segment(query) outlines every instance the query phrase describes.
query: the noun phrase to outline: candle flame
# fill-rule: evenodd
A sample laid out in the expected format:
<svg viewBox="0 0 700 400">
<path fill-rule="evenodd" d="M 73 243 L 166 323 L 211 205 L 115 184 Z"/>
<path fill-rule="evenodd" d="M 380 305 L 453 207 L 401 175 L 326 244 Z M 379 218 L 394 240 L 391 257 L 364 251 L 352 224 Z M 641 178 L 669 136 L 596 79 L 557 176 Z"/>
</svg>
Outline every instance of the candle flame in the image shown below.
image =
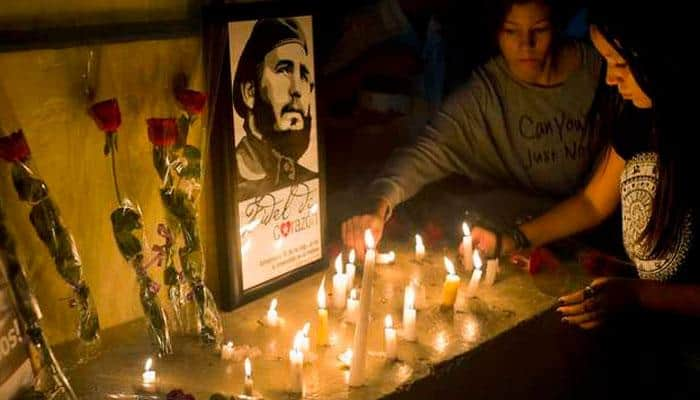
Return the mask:
<svg viewBox="0 0 700 400">
<path fill-rule="evenodd" d="M 385 328 L 389 329 L 393 328 L 393 323 L 392 316 L 389 314 L 387 314 L 385 318 Z"/>
<path fill-rule="evenodd" d="M 145 363 L 144 370 L 146 371 L 150 371 L 153 363 L 152 358 L 148 358 Z"/>
<path fill-rule="evenodd" d="M 250 359 L 247 356 L 244 363 L 245 376 L 247 377 L 251 377 L 252 373 L 252 368 Z"/>
<path fill-rule="evenodd" d="M 415 293 L 414 289 L 412 285 L 408 285 L 405 290 L 406 290 L 405 295 L 405 307 L 408 309 L 414 309 L 415 299 Z"/>
<path fill-rule="evenodd" d="M 463 232 L 464 236 L 471 236 L 470 228 L 466 222 L 463 222 L 462 227 Z"/>
<path fill-rule="evenodd" d="M 479 269 L 481 269 L 482 265 L 482 261 L 480 256 L 478 250 L 475 249 L 473 253 L 473 262 L 474 268 Z"/>
<path fill-rule="evenodd" d="M 419 233 L 415 235 L 416 248 L 424 246 L 422 238 Z"/>
<path fill-rule="evenodd" d="M 293 347 L 295 351 L 301 351 L 303 340 L 304 340 L 302 331 L 298 331 L 295 336 L 294 341 Z"/>
<path fill-rule="evenodd" d="M 364 237 L 365 245 L 367 249 L 373 249 L 375 246 L 375 241 L 370 229 L 366 229 L 364 233 Z"/>
<path fill-rule="evenodd" d="M 319 309 L 325 309 L 326 307 L 326 300 L 325 279 L 325 275 L 322 279 L 322 280 L 321 284 L 317 293 L 317 301 Z"/>
<path fill-rule="evenodd" d="M 274 247 L 277 251 L 278 250 L 283 246 L 284 240 L 285 239 L 279 238 L 281 239 L 277 239 L 274 243 Z"/>
<path fill-rule="evenodd" d="M 227 348 L 233 348 L 234 346 L 233 342 L 231 341 L 229 341 L 226 345 Z"/>
<path fill-rule="evenodd" d="M 308 337 L 310 329 L 310 323 L 308 322 L 306 322 L 302 330 L 304 336 L 307 337 Z"/>
<path fill-rule="evenodd" d="M 318 203 L 314 203 L 311 207 L 309 213 L 310 211 L 310 215 L 314 215 L 318 212 L 319 208 Z"/>
<path fill-rule="evenodd" d="M 377 259 L 377 263 L 382 264 L 389 264 L 394 262 L 396 257 L 395 252 L 391 251 L 387 253 L 382 253 L 378 254 Z"/>
<path fill-rule="evenodd" d="M 447 257 L 445 255 L 444 260 L 444 264 L 447 271 L 449 275 L 453 275 L 456 273 L 454 265 L 451 260 Z"/>
<path fill-rule="evenodd" d="M 350 296 L 352 300 L 357 300 L 357 289 L 353 288 L 351 291 Z"/>
<path fill-rule="evenodd" d="M 275 311 L 278 303 L 277 298 L 273 298 L 273 299 L 270 304 L 270 309 L 271 311 Z"/>
<path fill-rule="evenodd" d="M 350 264 L 354 264 L 356 256 L 355 249 L 351 249 L 348 257 L 348 261 Z"/>
<path fill-rule="evenodd" d="M 335 269 L 337 274 L 340 275 L 343 273 L 342 253 L 339 253 L 335 260 Z"/>
</svg>

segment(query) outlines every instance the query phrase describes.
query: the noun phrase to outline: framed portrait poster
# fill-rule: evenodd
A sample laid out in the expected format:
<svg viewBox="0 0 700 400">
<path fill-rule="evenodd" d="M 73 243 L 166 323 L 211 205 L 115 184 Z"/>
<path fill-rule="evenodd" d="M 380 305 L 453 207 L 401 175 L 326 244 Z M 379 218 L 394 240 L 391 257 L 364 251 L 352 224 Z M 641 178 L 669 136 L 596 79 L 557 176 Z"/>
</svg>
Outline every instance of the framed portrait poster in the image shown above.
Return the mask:
<svg viewBox="0 0 700 400">
<path fill-rule="evenodd" d="M 233 308 L 263 294 L 292 282 L 324 265 L 325 191 L 321 139 L 316 110 L 316 90 L 314 68 L 314 13 L 258 6 L 256 10 L 227 14 L 236 8 L 229 7 L 218 13 L 218 40 L 211 40 L 209 44 L 218 43 L 221 62 L 215 79 L 217 88 L 212 125 L 211 153 L 218 225 L 217 234 L 223 309 Z M 208 66 L 209 73 L 217 69 Z"/>
</svg>

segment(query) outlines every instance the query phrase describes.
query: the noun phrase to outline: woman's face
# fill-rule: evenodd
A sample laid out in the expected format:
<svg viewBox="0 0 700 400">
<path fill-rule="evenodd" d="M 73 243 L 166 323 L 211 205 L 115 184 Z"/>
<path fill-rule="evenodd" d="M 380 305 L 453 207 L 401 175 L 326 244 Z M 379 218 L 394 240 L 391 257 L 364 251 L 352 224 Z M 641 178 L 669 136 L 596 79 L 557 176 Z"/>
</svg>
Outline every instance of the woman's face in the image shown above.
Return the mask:
<svg viewBox="0 0 700 400">
<path fill-rule="evenodd" d="M 511 72 L 519 79 L 529 82 L 534 82 L 543 71 L 546 63 L 550 56 L 553 33 L 552 25 L 550 19 L 550 7 L 539 1 L 533 1 L 522 4 L 514 4 L 507 14 L 504 22 L 498 34 L 498 40 L 499 46 Z"/>
<path fill-rule="evenodd" d="M 616 86 L 621 96 L 626 100 L 631 100 L 635 107 L 643 109 L 652 107 L 652 101 L 641 88 L 638 84 L 626 61 L 606 39 L 595 26 L 591 26 L 590 31 L 591 40 L 598 51 L 605 59 L 607 64 L 606 83 L 612 86 Z"/>
</svg>

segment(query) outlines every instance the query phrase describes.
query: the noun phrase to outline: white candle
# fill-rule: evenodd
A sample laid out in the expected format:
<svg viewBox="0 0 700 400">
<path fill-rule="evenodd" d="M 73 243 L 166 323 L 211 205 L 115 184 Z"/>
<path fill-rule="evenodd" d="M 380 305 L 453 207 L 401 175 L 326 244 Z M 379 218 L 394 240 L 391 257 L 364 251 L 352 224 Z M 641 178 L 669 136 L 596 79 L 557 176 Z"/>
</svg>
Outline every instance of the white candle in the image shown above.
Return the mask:
<svg viewBox="0 0 700 400">
<path fill-rule="evenodd" d="M 329 343 L 328 314 L 328 310 L 326 308 L 326 306 L 325 275 L 322 280 L 321 284 L 317 293 L 318 313 L 317 345 L 321 346 L 327 346 Z"/>
<path fill-rule="evenodd" d="M 418 234 L 416 234 L 415 237 L 415 257 L 417 261 L 422 261 L 425 256 L 426 249 L 423 243 L 422 237 Z"/>
<path fill-rule="evenodd" d="M 471 298 L 475 296 L 482 273 L 481 266 L 482 268 L 482 263 L 481 259 L 477 250 L 474 250 L 473 254 L 473 258 L 474 270 L 466 292 L 466 298 Z"/>
<path fill-rule="evenodd" d="M 487 260 L 486 272 L 485 281 L 484 283 L 489 286 L 492 286 L 495 282 L 499 268 L 499 261 L 496 257 L 496 259 L 491 259 Z"/>
<path fill-rule="evenodd" d="M 341 353 L 338 357 L 339 360 L 343 363 L 345 367 L 350 367 L 352 362 L 353 354 L 352 349 L 348 348 L 345 352 Z"/>
<path fill-rule="evenodd" d="M 245 376 L 244 381 L 244 395 L 249 396 L 253 396 L 253 389 L 252 368 L 250 359 L 247 356 L 244 363 Z"/>
<path fill-rule="evenodd" d="M 354 281 L 356 273 L 356 265 L 354 264 L 355 260 L 355 250 L 352 248 L 348 256 L 348 262 L 345 267 L 346 271 L 347 279 L 347 287 L 349 291 L 354 287 Z"/>
<path fill-rule="evenodd" d="M 354 387 L 361 386 L 365 383 L 365 369 L 367 338 L 367 333 L 369 321 L 369 312 L 372 299 L 372 288 L 375 260 L 374 239 L 369 228 L 364 232 L 366 249 L 364 264 L 364 270 L 362 280 L 362 286 L 360 302 L 360 310 L 353 341 L 353 356 L 350 374 L 349 384 Z"/>
<path fill-rule="evenodd" d="M 446 307 L 453 307 L 457 296 L 460 284 L 460 277 L 456 273 L 454 265 L 445 255 L 444 260 L 444 265 L 447 273 L 443 287 L 442 296 L 442 305 Z"/>
<path fill-rule="evenodd" d="M 473 268 L 471 254 L 472 256 L 472 239 L 470 229 L 467 223 L 463 222 L 462 226 L 463 234 L 462 242 L 460 250 L 460 254 L 462 255 L 462 263 L 465 269 L 469 271 Z"/>
<path fill-rule="evenodd" d="M 222 345 L 221 352 L 221 359 L 224 360 L 229 360 L 233 359 L 234 350 L 234 346 L 232 341 L 230 341 L 224 345 Z"/>
<path fill-rule="evenodd" d="M 144 367 L 144 371 L 142 375 L 142 389 L 148 392 L 154 392 L 157 390 L 156 385 L 156 380 L 157 378 L 155 370 L 151 370 L 153 362 L 152 358 L 148 358 L 145 363 Z"/>
<path fill-rule="evenodd" d="M 267 311 L 266 320 L 267 326 L 273 327 L 277 327 L 279 325 L 279 321 L 278 314 L 276 310 L 276 309 L 278 302 L 276 298 L 274 298 L 271 302 L 269 310 Z"/>
<path fill-rule="evenodd" d="M 390 360 L 396 359 L 397 355 L 397 344 L 396 331 L 393 326 L 393 322 L 392 318 L 389 313 L 385 318 L 385 333 L 384 337 L 385 341 L 385 350 L 386 358 Z"/>
<path fill-rule="evenodd" d="M 421 310 L 427 308 L 426 290 L 425 286 L 421 283 L 419 279 L 414 278 L 411 283 L 413 286 L 416 294 L 415 305 L 416 310 Z"/>
<path fill-rule="evenodd" d="M 387 253 L 380 253 L 377 255 L 376 262 L 378 264 L 391 264 L 395 262 L 396 256 L 394 251 L 391 251 Z"/>
<path fill-rule="evenodd" d="M 415 304 L 415 294 L 414 289 L 412 285 L 408 285 L 405 290 L 405 300 L 403 314 L 403 335 L 405 340 L 410 341 L 416 341 L 416 312 L 414 304 Z"/>
<path fill-rule="evenodd" d="M 351 289 L 350 296 L 347 302 L 346 315 L 346 322 L 356 323 L 359 315 L 359 301 L 357 295 L 357 289 Z"/>
<path fill-rule="evenodd" d="M 290 392 L 295 393 L 302 393 L 303 389 L 303 368 L 304 356 L 301 347 L 303 339 L 300 331 L 296 334 L 293 347 L 289 354 L 290 364 Z"/>
<path fill-rule="evenodd" d="M 335 267 L 336 273 L 333 277 L 333 304 L 336 309 L 341 309 L 345 308 L 346 299 L 347 293 L 347 276 L 343 273 L 342 254 L 339 254 L 336 258 L 335 263 Z"/>
<path fill-rule="evenodd" d="M 310 350 L 310 339 L 309 335 L 310 327 L 310 323 L 306 322 L 302 330 L 303 339 L 302 342 L 302 350 L 304 354 L 308 354 Z"/>
</svg>

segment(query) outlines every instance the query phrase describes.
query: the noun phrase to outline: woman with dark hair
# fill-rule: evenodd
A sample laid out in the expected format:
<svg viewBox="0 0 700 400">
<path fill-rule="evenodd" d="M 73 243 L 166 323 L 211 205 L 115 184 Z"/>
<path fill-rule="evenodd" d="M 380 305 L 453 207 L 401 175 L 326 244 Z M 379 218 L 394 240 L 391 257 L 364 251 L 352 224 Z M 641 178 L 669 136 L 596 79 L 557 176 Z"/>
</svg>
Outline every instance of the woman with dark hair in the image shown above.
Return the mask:
<svg viewBox="0 0 700 400">
<path fill-rule="evenodd" d="M 465 176 L 473 185 L 495 188 L 506 188 L 534 197 L 545 198 L 544 202 L 530 202 L 530 209 L 524 209 L 525 201 L 508 207 L 520 212 L 520 216 L 544 212 L 543 204 L 550 205 L 573 193 L 585 183 L 600 149 L 595 144 L 597 135 L 587 123 L 599 82 L 602 61 L 594 49 L 585 43 L 567 40 L 563 37 L 562 2 L 546 0 L 512 0 L 491 3 L 498 17 L 496 37 L 499 54 L 475 70 L 466 84 L 450 95 L 414 144 L 396 151 L 368 188 L 369 205 L 362 213 L 345 221 L 342 226 L 342 237 L 346 247 L 356 249 L 361 258 L 364 253 L 363 232 L 371 228 L 376 239 L 380 239 L 385 225 L 394 207 L 410 198 L 426 185 L 453 174 Z"/>
<path fill-rule="evenodd" d="M 563 316 L 563 322 L 587 329 L 597 327 L 606 322 L 614 322 L 617 329 L 624 327 L 627 341 L 636 344 L 636 354 L 653 355 L 656 363 L 643 362 L 651 381 L 664 377 L 663 398 L 698 398 L 700 370 L 700 286 L 699 245 L 697 234 L 699 203 L 692 187 L 696 179 L 692 175 L 695 148 L 691 139 L 694 115 L 687 94 L 695 94 L 693 75 L 683 70 L 689 50 L 683 40 L 691 23 L 678 14 L 679 8 L 626 0 L 617 0 L 603 5 L 595 4 L 590 9 L 590 34 L 594 45 L 607 62 L 606 82 L 617 89 L 625 103 L 623 115 L 616 124 L 608 154 L 584 190 L 540 217 L 520 226 L 513 237 L 504 236 L 502 250 L 507 253 L 519 247 L 538 246 L 590 227 L 612 212 L 618 203 L 622 204 L 623 239 L 626 251 L 635 265 L 640 279 L 610 277 L 598 278 L 584 289 L 561 298 L 558 310 Z M 479 247 L 491 254 L 495 252 L 500 234 L 477 228 L 472 232 Z"/>
</svg>

